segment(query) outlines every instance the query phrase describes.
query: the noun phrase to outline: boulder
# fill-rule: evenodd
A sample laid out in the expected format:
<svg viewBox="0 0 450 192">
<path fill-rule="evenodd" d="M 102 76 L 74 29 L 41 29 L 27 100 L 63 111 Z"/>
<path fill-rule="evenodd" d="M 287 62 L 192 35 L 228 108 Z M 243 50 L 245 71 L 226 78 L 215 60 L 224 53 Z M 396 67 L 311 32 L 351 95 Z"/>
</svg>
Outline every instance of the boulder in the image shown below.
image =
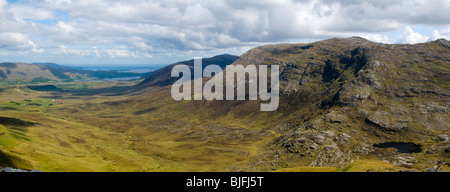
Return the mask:
<svg viewBox="0 0 450 192">
<path fill-rule="evenodd" d="M 445 142 L 449 141 L 449 136 L 446 134 L 440 134 L 438 137 L 439 141 L 444 141 Z"/>
<path fill-rule="evenodd" d="M 43 172 L 39 170 L 33 170 L 29 171 L 21 169 L 13 168 L 9 167 L 3 168 L 0 167 L 0 172 Z"/>
<path fill-rule="evenodd" d="M 366 117 L 366 122 L 382 129 L 386 131 L 390 131 L 397 132 L 407 128 L 407 125 L 403 123 L 399 123 L 391 120 L 389 118 L 390 114 L 387 112 L 382 111 L 379 111 L 375 112 L 367 118 Z"/>
<path fill-rule="evenodd" d="M 345 116 L 340 114 L 336 111 L 333 111 L 325 115 L 325 117 L 329 122 L 334 123 L 341 123 L 345 121 L 346 119 L 346 117 Z"/>
<path fill-rule="evenodd" d="M 426 172 L 443 172 L 443 171 L 432 168 L 429 168 L 424 171 Z"/>
</svg>

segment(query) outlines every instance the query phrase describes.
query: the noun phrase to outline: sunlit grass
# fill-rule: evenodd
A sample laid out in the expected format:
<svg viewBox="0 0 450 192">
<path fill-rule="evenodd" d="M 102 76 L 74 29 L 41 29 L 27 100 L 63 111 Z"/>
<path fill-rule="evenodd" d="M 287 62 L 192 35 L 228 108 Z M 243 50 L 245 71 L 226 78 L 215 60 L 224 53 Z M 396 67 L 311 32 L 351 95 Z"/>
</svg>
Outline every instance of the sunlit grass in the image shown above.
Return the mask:
<svg viewBox="0 0 450 192">
<path fill-rule="evenodd" d="M 123 103 L 120 101 L 128 97 L 110 97 L 98 95 L 88 96 L 78 99 L 72 96 L 64 95 L 68 99 L 60 98 L 52 99 L 52 92 L 45 92 L 31 91 L 25 88 L 18 88 L 14 87 L 1 92 L 2 96 L 0 102 L 2 107 L 14 107 L 15 110 L 0 110 L 0 116 L 14 117 L 19 119 L 39 123 L 24 129 L 20 133 L 26 140 L 16 137 L 0 138 L 0 143 L 4 148 L 5 153 L 14 155 L 13 161 L 22 161 L 27 163 L 14 163 L 15 167 L 48 171 L 227 171 L 230 165 L 247 161 L 252 156 L 256 154 L 262 141 L 254 137 L 247 137 L 237 134 L 236 129 L 259 129 L 263 124 L 246 125 L 254 120 L 238 121 L 233 118 L 225 117 L 218 117 L 223 124 L 215 124 L 217 119 L 209 119 L 201 115 L 209 112 L 186 113 L 186 107 L 192 102 L 175 102 L 163 93 L 156 93 L 152 99 L 144 95 Z M 78 85 L 63 85 L 65 89 L 79 89 Z M 8 137 L 14 133 L 5 127 L 0 127 L 1 131 L 6 129 Z M 106 85 L 92 83 L 90 88 L 102 87 Z M 231 133 L 238 139 L 229 139 Z"/>
</svg>

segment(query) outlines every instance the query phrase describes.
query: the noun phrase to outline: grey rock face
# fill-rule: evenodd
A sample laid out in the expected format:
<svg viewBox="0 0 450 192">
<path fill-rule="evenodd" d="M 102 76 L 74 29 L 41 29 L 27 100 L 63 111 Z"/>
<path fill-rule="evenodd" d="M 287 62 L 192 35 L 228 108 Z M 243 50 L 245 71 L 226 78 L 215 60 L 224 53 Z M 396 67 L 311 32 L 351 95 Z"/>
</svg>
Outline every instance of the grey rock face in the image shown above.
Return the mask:
<svg viewBox="0 0 450 192">
<path fill-rule="evenodd" d="M 0 172 L 43 172 L 39 170 L 34 170 L 30 171 L 19 169 L 8 167 L 4 168 L 0 168 Z"/>
<path fill-rule="evenodd" d="M 424 171 L 426 172 L 443 172 L 443 171 L 432 168 L 429 168 Z"/>
</svg>

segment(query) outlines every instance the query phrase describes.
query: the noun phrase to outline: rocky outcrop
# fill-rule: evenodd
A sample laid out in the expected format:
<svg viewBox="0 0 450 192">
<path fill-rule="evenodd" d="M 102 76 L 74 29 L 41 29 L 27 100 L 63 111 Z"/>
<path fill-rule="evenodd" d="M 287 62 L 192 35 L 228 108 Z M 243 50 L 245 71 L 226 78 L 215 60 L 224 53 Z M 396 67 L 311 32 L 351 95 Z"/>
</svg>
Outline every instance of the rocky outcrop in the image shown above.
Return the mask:
<svg viewBox="0 0 450 192">
<path fill-rule="evenodd" d="M 0 172 L 43 172 L 39 170 L 33 170 L 29 171 L 21 169 L 11 168 L 10 167 L 2 168 L 0 166 Z"/>
<path fill-rule="evenodd" d="M 383 112 L 377 111 L 370 115 L 366 120 L 367 123 L 370 124 L 374 125 L 377 127 L 382 129 L 386 131 L 392 131 L 397 132 L 408 128 L 406 124 L 398 122 L 397 121 L 390 118 L 391 114 L 387 112 Z"/>
</svg>

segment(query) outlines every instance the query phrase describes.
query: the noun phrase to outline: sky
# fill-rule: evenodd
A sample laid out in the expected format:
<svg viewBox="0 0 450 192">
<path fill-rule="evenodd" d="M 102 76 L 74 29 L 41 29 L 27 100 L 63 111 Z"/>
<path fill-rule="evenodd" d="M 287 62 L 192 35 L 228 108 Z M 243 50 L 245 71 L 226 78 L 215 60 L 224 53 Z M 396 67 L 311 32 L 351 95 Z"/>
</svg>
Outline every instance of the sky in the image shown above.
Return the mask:
<svg viewBox="0 0 450 192">
<path fill-rule="evenodd" d="M 0 62 L 52 62 L 67 65 L 91 66 L 96 65 L 114 65 L 143 66 L 155 64 L 168 64 L 197 57 L 208 57 L 220 54 L 240 55 L 259 45 L 281 43 L 307 43 L 337 37 L 347 37 L 358 36 L 380 43 L 400 43 L 411 44 L 431 41 L 441 38 L 450 39 L 450 0 L 313 0 L 155 0 L 0 0 Z"/>
</svg>

